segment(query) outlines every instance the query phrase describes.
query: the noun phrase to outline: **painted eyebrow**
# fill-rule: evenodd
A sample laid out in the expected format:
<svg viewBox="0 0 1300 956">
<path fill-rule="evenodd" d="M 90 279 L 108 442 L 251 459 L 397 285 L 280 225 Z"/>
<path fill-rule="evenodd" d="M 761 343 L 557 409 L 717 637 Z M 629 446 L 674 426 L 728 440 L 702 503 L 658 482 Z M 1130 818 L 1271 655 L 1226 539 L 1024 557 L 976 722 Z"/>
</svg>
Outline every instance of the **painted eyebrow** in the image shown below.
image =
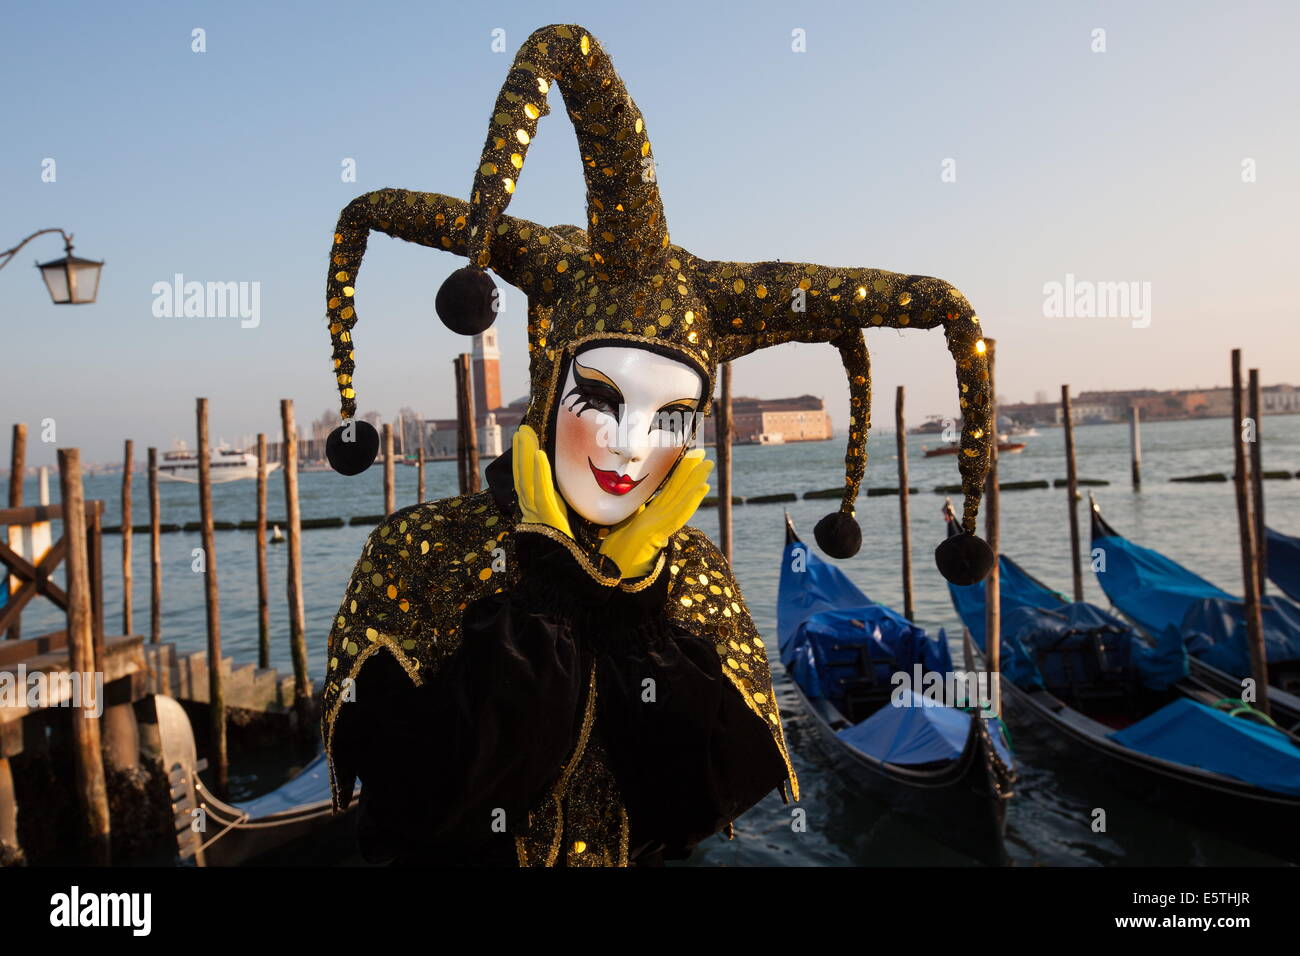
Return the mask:
<svg viewBox="0 0 1300 956">
<path fill-rule="evenodd" d="M 621 390 L 611 378 L 594 368 L 584 366 L 574 358 L 574 369 L 575 379 L 587 383 L 601 383 L 608 386 L 622 398 Z"/>
</svg>

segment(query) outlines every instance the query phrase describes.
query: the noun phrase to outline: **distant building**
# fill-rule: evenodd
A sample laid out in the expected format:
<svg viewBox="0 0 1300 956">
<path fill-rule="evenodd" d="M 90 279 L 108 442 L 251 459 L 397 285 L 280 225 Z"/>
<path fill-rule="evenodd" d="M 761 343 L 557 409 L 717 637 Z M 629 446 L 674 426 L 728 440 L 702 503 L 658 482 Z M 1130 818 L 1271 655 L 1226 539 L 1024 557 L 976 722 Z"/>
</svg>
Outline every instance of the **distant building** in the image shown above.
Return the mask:
<svg viewBox="0 0 1300 956">
<path fill-rule="evenodd" d="M 733 397 L 732 404 L 733 440 L 737 444 L 775 444 L 789 442 L 826 440 L 833 437 L 832 422 L 822 399 L 810 394 L 796 397 L 773 399 L 762 399 L 751 397 Z M 706 443 L 716 442 L 715 422 L 717 405 L 715 400 L 715 412 L 704 420 L 701 440 Z"/>
<path fill-rule="evenodd" d="M 456 459 L 458 452 L 458 419 L 424 420 L 425 431 L 424 435 L 426 456 L 432 460 Z M 492 413 L 481 420 L 477 430 L 478 452 L 481 459 L 489 460 L 502 454 L 502 429 Z"/>
<path fill-rule="evenodd" d="M 1081 392 L 1072 402 L 1072 416 L 1076 425 L 1127 421 L 1130 407 L 1137 407 L 1144 421 L 1231 417 L 1233 413 L 1232 389 L 1224 388 L 1161 391 L 1148 389 L 1138 390 Z M 1036 402 L 999 405 L 1000 414 L 1022 425 L 1061 424 L 1062 414 L 1060 402 L 1046 403 Z M 1261 388 L 1262 414 L 1300 414 L 1300 389 L 1287 383 Z"/>
</svg>

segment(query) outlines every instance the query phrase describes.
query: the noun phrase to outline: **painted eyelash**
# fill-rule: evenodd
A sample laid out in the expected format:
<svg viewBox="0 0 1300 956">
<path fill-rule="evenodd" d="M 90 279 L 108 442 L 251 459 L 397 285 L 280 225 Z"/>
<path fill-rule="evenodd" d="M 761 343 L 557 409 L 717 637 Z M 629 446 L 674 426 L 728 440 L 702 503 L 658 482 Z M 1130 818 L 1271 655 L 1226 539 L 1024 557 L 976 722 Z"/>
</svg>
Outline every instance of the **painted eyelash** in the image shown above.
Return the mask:
<svg viewBox="0 0 1300 956">
<path fill-rule="evenodd" d="M 576 416 L 580 416 L 585 410 L 594 409 L 612 415 L 616 421 L 621 420 L 622 397 L 608 388 L 596 386 L 580 381 L 563 397 L 566 402 L 572 397 L 574 401 L 567 407 Z M 597 402 L 608 407 L 607 409 L 597 407 Z"/>
</svg>

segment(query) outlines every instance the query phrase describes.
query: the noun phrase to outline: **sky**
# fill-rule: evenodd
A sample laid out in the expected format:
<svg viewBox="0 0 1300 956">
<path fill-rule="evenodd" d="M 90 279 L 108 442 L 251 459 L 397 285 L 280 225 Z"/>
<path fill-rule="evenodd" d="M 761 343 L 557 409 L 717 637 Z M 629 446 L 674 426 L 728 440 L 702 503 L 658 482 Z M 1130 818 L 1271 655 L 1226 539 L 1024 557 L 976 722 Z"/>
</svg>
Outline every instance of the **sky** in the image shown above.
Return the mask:
<svg viewBox="0 0 1300 956">
<path fill-rule="evenodd" d="M 209 398 L 213 438 L 279 432 L 279 399 L 293 398 L 300 424 L 339 407 L 324 316 L 325 267 L 336 215 L 355 195 L 388 186 L 468 196 L 493 103 L 513 55 L 532 30 L 549 23 L 579 23 L 601 40 L 647 120 L 672 241 L 707 259 L 804 261 L 939 276 L 963 290 L 998 346 L 998 393 L 1012 401 L 1087 389 L 1200 387 L 1227 384 L 1232 347 L 1270 383 L 1300 381 L 1300 300 L 1295 291 L 1300 192 L 1300 3 L 556 3 L 83 3 L 9 5 L 0 37 L 0 81 L 7 92 L 0 148 L 0 249 L 48 226 L 75 233 L 77 254 L 107 261 L 95 305 L 53 306 L 32 263 L 63 254 L 57 235 L 36 239 L 0 275 L 5 385 L 0 424 L 29 423 L 28 465 L 55 464 L 56 447 L 80 446 L 84 462 L 118 460 L 123 439 L 164 448 L 195 435 L 195 397 Z M 471 344 L 443 327 L 432 306 L 440 282 L 463 262 L 448 254 L 374 235 L 357 285 L 356 386 L 360 411 L 454 416 L 451 358 Z M 871 330 L 877 422 L 892 422 L 894 386 L 907 385 L 909 420 L 956 411 L 954 370 L 940 331 Z M 552 89 L 552 114 L 542 122 L 509 212 L 544 224 L 584 223 L 584 188 L 574 133 Z M 847 390 L 834 348 L 800 343 L 766 350 L 734 363 L 736 394 L 823 396 L 837 426 L 845 421 Z M 260 321 L 158 316 L 156 283 L 257 282 Z M 501 325 L 503 393 L 513 399 L 526 391 L 523 294 L 509 288 Z M 1087 308 L 1087 288 L 1120 282 L 1134 294 L 1125 309 Z M 1052 283 L 1071 293 L 1063 309 L 1052 305 Z M 205 52 L 194 52 L 193 30 L 204 30 Z M 504 31 L 504 52 L 493 52 L 494 31 Z"/>
</svg>

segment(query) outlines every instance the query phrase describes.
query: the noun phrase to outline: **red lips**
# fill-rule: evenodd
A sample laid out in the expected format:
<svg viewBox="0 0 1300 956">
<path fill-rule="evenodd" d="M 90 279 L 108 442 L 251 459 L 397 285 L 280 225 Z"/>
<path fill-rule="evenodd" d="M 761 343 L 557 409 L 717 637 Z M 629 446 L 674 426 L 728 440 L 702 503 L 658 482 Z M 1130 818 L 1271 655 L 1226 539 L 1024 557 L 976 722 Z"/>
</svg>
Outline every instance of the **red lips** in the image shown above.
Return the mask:
<svg viewBox="0 0 1300 956">
<path fill-rule="evenodd" d="M 614 471 L 604 470 L 596 468 L 589 458 L 588 463 L 596 481 L 604 491 L 616 495 L 624 495 L 628 493 L 644 480 L 645 475 L 640 479 L 634 480 L 625 475 L 621 475 Z"/>
</svg>

